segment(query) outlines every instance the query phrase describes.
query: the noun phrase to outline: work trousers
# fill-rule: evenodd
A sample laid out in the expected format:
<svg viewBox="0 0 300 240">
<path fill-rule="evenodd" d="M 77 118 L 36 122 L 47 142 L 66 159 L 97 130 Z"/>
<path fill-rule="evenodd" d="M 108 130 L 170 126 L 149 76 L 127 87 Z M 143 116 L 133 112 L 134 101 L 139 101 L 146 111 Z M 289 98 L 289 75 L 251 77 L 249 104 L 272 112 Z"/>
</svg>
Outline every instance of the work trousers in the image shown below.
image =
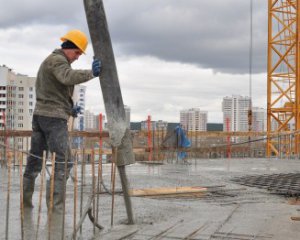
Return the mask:
<svg viewBox="0 0 300 240">
<path fill-rule="evenodd" d="M 50 197 L 53 193 L 53 211 L 61 214 L 64 204 L 66 182 L 69 176 L 70 171 L 72 167 L 72 162 L 68 132 L 67 121 L 63 119 L 35 115 L 33 116 L 32 127 L 33 130 L 31 140 L 31 147 L 30 154 L 27 159 L 27 163 L 23 179 L 23 200 L 24 206 L 32 208 L 32 197 L 34 190 L 35 180 L 42 169 L 43 152 L 52 153 L 50 154 L 56 153 L 55 162 L 55 166 L 54 181 L 54 188 L 52 194 L 50 185 L 51 179 L 47 179 L 46 196 L 46 201 L 48 209 L 51 206 Z"/>
<path fill-rule="evenodd" d="M 43 151 L 52 153 L 56 152 L 55 169 L 55 179 L 61 179 L 64 175 L 65 172 L 67 172 L 67 178 L 72 167 L 72 162 L 69 139 L 68 133 L 67 120 L 59 118 L 55 118 L 36 115 L 33 115 L 32 126 L 31 148 L 29 157 L 27 159 L 27 163 L 24 175 L 24 177 L 31 179 L 35 179 L 41 171 L 42 167 L 42 163 Z M 68 161 L 67 167 L 65 170 L 65 161 Z"/>
</svg>

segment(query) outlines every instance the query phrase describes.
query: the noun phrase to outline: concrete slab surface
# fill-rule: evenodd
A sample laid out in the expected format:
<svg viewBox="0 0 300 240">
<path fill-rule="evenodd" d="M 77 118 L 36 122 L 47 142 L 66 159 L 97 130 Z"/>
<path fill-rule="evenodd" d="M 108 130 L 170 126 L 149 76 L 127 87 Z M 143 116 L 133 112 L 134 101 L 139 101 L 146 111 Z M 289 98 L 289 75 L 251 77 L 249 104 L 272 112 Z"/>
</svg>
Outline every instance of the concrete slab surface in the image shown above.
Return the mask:
<svg viewBox="0 0 300 240">
<path fill-rule="evenodd" d="M 281 173 L 295 173 L 300 172 L 300 159 L 239 159 L 191 159 L 188 164 L 177 161 L 164 161 L 164 164 L 149 164 L 139 163 L 126 167 L 126 171 L 131 189 L 181 187 L 207 187 L 207 194 L 181 194 L 135 197 L 131 198 L 135 221 L 135 225 L 126 225 L 126 212 L 123 197 L 120 193 L 121 187 L 118 175 L 116 181 L 116 193 L 114 198 L 113 217 L 112 219 L 112 195 L 105 193 L 98 194 L 99 203 L 98 222 L 105 228 L 101 231 L 96 229 L 88 218 L 84 220 L 82 231 L 77 233 L 77 239 L 131 239 L 135 240 L 148 239 L 258 239 L 293 240 L 300 239 L 300 221 L 292 221 L 291 216 L 300 216 L 300 207 L 295 199 L 271 193 L 266 189 L 241 185 L 232 181 L 233 178 L 242 176 Z M 0 168 L 0 239 L 15 239 L 21 239 L 19 172 L 17 168 L 11 172 L 11 184 L 9 194 L 9 206 L 7 205 L 8 193 L 7 169 Z M 43 196 L 39 225 L 38 223 L 39 181 L 38 177 L 36 190 L 34 197 L 35 208 L 26 217 L 24 227 L 24 239 L 44 239 L 48 239 L 47 209 L 45 203 L 45 192 Z M 74 217 L 74 183 L 69 179 L 67 187 L 66 214 L 63 232 L 61 228 L 62 224 L 57 224 L 55 234 L 51 232 L 51 239 L 61 239 L 62 232 L 67 240 L 72 238 Z M 86 171 L 82 197 L 83 203 L 87 201 L 91 188 L 92 179 L 90 166 L 86 166 Z M 108 188 L 111 184 L 111 165 L 106 163 L 103 167 L 103 181 Z M 81 182 L 80 168 L 78 169 L 79 181 L 76 217 L 78 223 L 80 212 Z"/>
</svg>

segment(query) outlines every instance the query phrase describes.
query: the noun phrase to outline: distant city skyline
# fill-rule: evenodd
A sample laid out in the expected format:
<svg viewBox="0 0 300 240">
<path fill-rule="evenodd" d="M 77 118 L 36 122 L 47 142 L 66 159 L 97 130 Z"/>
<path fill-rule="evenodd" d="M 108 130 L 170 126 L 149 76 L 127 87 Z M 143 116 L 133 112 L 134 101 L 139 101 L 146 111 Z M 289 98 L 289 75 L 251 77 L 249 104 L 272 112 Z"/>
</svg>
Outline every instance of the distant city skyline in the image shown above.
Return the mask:
<svg viewBox="0 0 300 240">
<path fill-rule="evenodd" d="M 175 122 L 179 123 L 181 120 L 181 112 L 190 109 L 201 109 L 201 111 L 206 113 L 206 122 L 211 123 L 223 123 L 222 101 L 221 100 L 218 104 L 221 111 L 219 112 L 210 111 L 210 109 L 197 107 L 192 105 L 185 109 L 174 111 L 174 115 L 177 115 L 177 117 L 170 121 L 162 115 L 158 116 L 157 117 L 156 113 L 152 114 L 152 113 L 148 111 L 143 112 L 145 113 L 144 118 L 140 119 L 137 119 L 135 113 L 135 109 L 130 106 L 125 104 L 126 121 L 129 126 L 129 122 L 141 122 L 146 120 L 149 114 L 153 121 L 160 121 Z M 88 93 L 87 86 L 83 85 L 79 85 L 75 87 L 74 96 L 74 102 L 82 107 L 83 110 L 87 110 L 90 114 L 98 115 L 102 112 L 100 112 L 88 105 L 88 98 L 90 98 Z M 15 76 L 15 78 L 31 79 L 35 79 L 36 78 L 29 77 L 21 73 L 14 73 L 11 69 L 4 65 L 0 69 L 5 69 L 11 74 Z M 83 129 L 79 126 L 83 124 L 81 120 L 84 113 L 82 113 L 75 121 L 74 127 L 77 129 Z M 249 99 L 251 99 L 247 96 L 242 96 Z M 105 111 L 101 114 L 106 115 Z M 4 78 L 2 75 L 2 82 L 4 81 L 3 78 Z M 227 96 L 223 98 L 231 98 Z M 8 79 L 10 77 L 5 77 Z M 253 107 L 258 107 L 254 105 Z M 209 110 L 202 110 L 207 109 Z M 264 108 L 259 108 L 262 109 Z"/>
</svg>

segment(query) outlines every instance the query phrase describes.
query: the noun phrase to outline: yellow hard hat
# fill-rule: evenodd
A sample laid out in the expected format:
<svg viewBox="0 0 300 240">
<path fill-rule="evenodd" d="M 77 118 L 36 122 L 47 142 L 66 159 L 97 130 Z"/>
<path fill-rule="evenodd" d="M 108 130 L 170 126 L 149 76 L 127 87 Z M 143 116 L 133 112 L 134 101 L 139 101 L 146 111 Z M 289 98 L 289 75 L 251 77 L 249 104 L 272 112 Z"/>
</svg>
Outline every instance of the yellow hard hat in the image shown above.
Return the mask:
<svg viewBox="0 0 300 240">
<path fill-rule="evenodd" d="M 88 40 L 85 34 L 79 30 L 74 29 L 76 30 L 71 30 L 65 34 L 65 35 L 60 38 L 62 42 L 68 41 L 66 40 L 73 42 L 84 54 L 87 47 L 88 41 Z"/>
</svg>

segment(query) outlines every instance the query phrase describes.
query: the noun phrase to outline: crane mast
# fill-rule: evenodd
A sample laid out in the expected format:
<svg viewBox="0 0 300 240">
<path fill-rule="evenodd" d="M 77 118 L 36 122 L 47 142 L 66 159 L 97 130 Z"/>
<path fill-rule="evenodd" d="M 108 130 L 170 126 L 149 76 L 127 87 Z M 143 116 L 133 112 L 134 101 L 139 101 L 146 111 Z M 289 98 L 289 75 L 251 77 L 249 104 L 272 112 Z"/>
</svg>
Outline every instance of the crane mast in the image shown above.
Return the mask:
<svg viewBox="0 0 300 240">
<path fill-rule="evenodd" d="M 268 0 L 268 60 L 267 91 L 267 156 L 290 156 L 295 154 L 299 154 L 299 133 L 300 128 L 299 109 L 300 104 L 299 75 L 299 23 L 300 25 L 299 14 L 300 0 Z"/>
</svg>

